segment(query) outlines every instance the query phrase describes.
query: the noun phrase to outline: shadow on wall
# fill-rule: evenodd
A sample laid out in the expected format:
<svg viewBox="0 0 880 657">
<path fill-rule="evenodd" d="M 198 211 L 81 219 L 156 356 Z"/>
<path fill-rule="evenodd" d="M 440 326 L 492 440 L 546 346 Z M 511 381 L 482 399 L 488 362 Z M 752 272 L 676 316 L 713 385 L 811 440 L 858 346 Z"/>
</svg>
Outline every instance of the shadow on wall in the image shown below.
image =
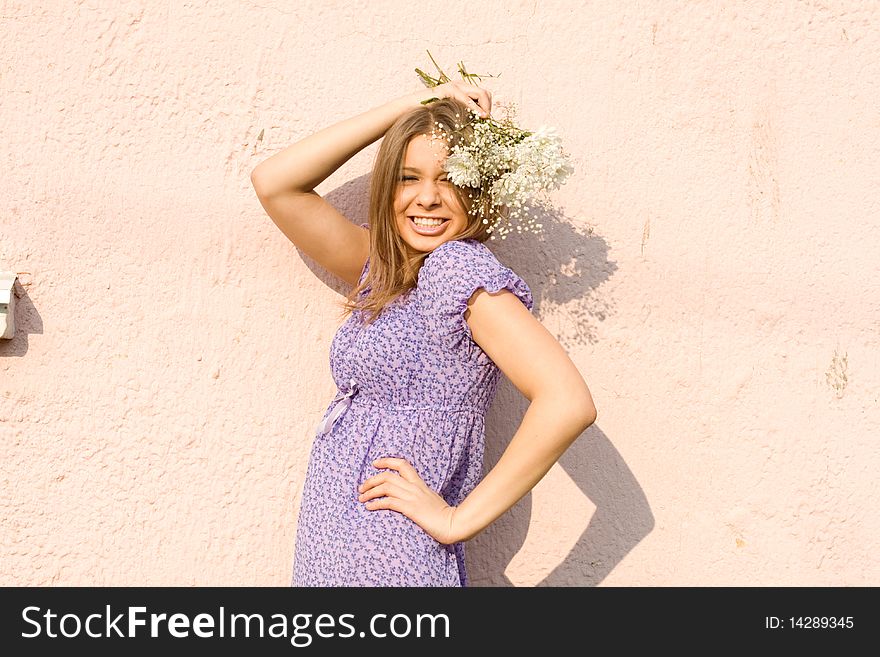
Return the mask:
<svg viewBox="0 0 880 657">
<path fill-rule="evenodd" d="M 560 518 L 565 525 L 587 525 L 564 559 L 535 586 L 594 586 L 599 584 L 614 568 L 654 527 L 654 517 L 643 490 L 619 453 L 598 425 L 593 425 L 572 444 L 558 463 L 596 508 L 592 518 Z M 544 235 L 531 247 L 532 236 L 507 237 L 511 254 L 522 253 L 520 257 L 507 257 L 501 248 L 493 247 L 500 260 L 523 276 L 533 292 L 535 317 L 559 317 L 559 327 L 553 334 L 568 352 L 597 341 L 596 326 L 614 310 L 595 291 L 616 272 L 617 266 L 608 260 L 608 244 L 590 229 L 583 233 L 561 214 L 541 215 Z M 473 586 L 514 586 L 504 572 L 524 545 L 531 522 L 532 493 L 528 493 L 507 513 L 467 544 L 468 569 Z M 508 380 L 502 376 L 498 394 L 487 418 L 485 473 L 494 467 L 519 425 L 529 403 Z"/>
<path fill-rule="evenodd" d="M 572 444 L 558 462 L 561 467 L 596 508 L 586 527 L 562 561 L 535 586 L 597 586 L 614 568 L 654 527 L 654 518 L 644 492 L 619 453 L 597 425 L 593 425 Z M 531 491 L 492 525 L 466 545 L 469 576 L 473 586 L 515 586 L 504 573 L 524 544 L 531 522 L 533 498 Z M 497 422 L 487 417 L 487 426 L 493 426 L 492 437 L 487 430 L 485 472 L 495 465 L 518 425 L 510 420 Z M 579 526 L 586 523 L 586 518 L 573 517 L 564 507 L 552 506 L 559 509 L 557 518 L 543 518 L 545 526 L 553 523 Z M 497 418 L 520 418 L 525 412 L 526 401 L 521 410 L 515 413 L 509 404 L 496 404 L 492 414 Z M 518 394 L 510 383 L 505 381 L 506 386 Z M 540 570 L 533 565 L 528 572 Z"/>
<path fill-rule="evenodd" d="M 523 277 L 530 286 L 534 301 L 533 313 L 536 317 L 553 316 L 564 317 L 554 335 L 568 352 L 597 341 L 596 328 L 614 309 L 595 291 L 615 273 L 617 266 L 608 260 L 608 244 L 590 229 L 578 229 L 561 213 L 551 211 L 535 217 L 543 226 L 542 236 L 509 234 L 507 238 L 485 242 L 501 261 Z M 597 509 L 568 555 L 537 586 L 596 586 L 654 528 L 654 518 L 643 490 L 617 450 L 597 425 L 592 425 L 563 455 L 558 463 Z M 528 494 L 482 533 L 466 544 L 468 571 L 472 586 L 514 586 L 504 573 L 525 542 L 531 519 L 532 493 Z M 486 420 L 487 429 L 484 473 L 494 467 L 519 425 L 529 403 L 504 376 Z M 357 225 L 368 221 L 369 175 L 363 175 L 326 194 L 324 198 Z M 301 251 L 300 256 L 317 278 L 344 297 L 350 290 L 348 284 L 329 273 Z M 581 519 L 571 518 L 563 522 L 581 525 Z"/>
</svg>

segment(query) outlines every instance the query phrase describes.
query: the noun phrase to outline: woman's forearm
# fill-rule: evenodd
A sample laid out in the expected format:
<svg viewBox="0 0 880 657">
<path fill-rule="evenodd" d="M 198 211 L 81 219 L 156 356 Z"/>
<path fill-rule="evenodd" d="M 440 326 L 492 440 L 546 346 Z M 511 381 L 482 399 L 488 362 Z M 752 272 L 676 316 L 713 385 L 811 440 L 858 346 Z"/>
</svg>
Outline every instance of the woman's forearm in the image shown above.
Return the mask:
<svg viewBox="0 0 880 657">
<path fill-rule="evenodd" d="M 457 542 L 470 540 L 509 509 L 536 485 L 580 434 L 595 421 L 596 415 L 591 402 L 586 401 L 582 404 L 573 403 L 558 395 L 542 395 L 532 400 L 517 431 L 496 465 L 458 506 L 453 515 L 453 531 Z"/>
<path fill-rule="evenodd" d="M 426 89 L 425 93 L 415 92 L 402 96 L 355 116 L 322 129 L 289 146 L 257 165 L 251 175 L 256 191 L 261 195 L 271 196 L 276 193 L 294 191 L 307 192 L 312 190 L 358 152 L 384 135 L 392 124 L 405 112 L 419 106 L 420 101 L 431 97 L 430 89 Z"/>
</svg>

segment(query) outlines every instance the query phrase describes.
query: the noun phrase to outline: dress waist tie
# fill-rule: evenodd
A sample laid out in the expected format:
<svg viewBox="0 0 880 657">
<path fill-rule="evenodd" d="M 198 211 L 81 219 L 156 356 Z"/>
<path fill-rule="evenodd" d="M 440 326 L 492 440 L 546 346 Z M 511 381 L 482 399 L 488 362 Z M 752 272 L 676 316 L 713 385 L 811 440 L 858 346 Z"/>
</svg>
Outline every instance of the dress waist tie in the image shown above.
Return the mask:
<svg viewBox="0 0 880 657">
<path fill-rule="evenodd" d="M 338 419 L 348 408 L 351 404 L 352 398 L 357 392 L 358 384 L 356 380 L 352 378 L 349 382 L 348 390 L 339 390 L 330 404 L 336 404 L 331 411 L 321 423 L 317 426 L 317 436 L 323 436 L 330 432 L 335 423 Z"/>
</svg>

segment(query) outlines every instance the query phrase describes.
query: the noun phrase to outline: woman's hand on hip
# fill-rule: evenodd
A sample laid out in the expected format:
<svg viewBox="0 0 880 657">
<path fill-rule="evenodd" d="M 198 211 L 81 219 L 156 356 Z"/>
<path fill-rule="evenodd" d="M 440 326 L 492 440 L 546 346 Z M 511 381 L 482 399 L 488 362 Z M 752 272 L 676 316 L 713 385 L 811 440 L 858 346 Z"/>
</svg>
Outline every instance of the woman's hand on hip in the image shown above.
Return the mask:
<svg viewBox="0 0 880 657">
<path fill-rule="evenodd" d="M 397 511 L 407 516 L 441 544 L 451 544 L 456 542 L 453 519 L 456 507 L 448 505 L 442 497 L 427 486 L 410 463 L 400 458 L 380 458 L 371 464 L 377 468 L 387 468 L 396 472 L 382 472 L 365 480 L 358 488 L 358 501 L 364 503 L 368 511 L 387 509 Z"/>
</svg>

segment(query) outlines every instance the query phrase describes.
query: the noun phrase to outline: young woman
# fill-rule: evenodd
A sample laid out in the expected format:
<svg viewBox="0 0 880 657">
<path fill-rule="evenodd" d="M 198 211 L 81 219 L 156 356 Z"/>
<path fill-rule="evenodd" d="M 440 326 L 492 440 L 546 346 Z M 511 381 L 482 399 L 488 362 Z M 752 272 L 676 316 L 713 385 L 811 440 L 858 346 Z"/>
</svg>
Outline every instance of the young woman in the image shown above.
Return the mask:
<svg viewBox="0 0 880 657">
<path fill-rule="evenodd" d="M 403 96 L 306 137 L 259 164 L 250 177 L 262 206 L 282 232 L 320 265 L 354 287 L 344 307 L 348 316 L 333 338 L 330 351 L 331 371 L 339 391 L 325 412 L 312 445 L 297 526 L 292 586 L 468 586 L 464 545 L 529 492 L 571 444 L 597 417 L 589 388 L 561 346 L 531 313 L 533 299 L 528 285 L 488 250 L 486 224 L 469 210 L 478 190 L 455 187 L 442 167 L 451 145 L 473 133 L 444 134 L 434 128 L 464 123 L 470 110 L 489 117 L 492 99 L 487 89 L 455 81 Z M 314 192 L 314 188 L 356 153 L 384 135 L 372 173 L 368 224 L 355 225 Z M 495 467 L 483 478 L 484 419 L 502 371 L 530 403 L 519 428 Z"/>
</svg>

